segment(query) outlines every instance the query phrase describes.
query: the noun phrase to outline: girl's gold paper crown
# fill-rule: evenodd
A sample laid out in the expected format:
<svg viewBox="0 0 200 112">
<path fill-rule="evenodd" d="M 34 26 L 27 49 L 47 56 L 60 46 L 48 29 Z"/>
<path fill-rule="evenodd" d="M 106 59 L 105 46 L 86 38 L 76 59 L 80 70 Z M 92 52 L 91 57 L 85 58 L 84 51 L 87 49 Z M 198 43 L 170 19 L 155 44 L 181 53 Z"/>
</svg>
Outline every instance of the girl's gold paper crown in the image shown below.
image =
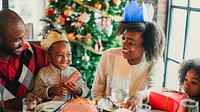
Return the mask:
<svg viewBox="0 0 200 112">
<path fill-rule="evenodd" d="M 153 20 L 154 10 L 152 4 L 148 2 L 149 3 L 144 3 L 143 1 L 142 6 L 139 6 L 137 1 L 131 1 L 130 3 L 126 4 L 124 11 L 124 22 L 140 22 L 147 21 L 151 21 Z"/>
</svg>

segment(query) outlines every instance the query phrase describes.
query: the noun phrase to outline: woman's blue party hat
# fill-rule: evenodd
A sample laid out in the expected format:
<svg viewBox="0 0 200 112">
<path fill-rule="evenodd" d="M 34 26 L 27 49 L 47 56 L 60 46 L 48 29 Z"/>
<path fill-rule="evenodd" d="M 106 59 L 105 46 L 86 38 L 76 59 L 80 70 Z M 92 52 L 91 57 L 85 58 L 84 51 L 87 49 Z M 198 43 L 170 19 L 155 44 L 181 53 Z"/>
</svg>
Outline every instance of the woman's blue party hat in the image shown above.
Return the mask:
<svg viewBox="0 0 200 112">
<path fill-rule="evenodd" d="M 153 19 L 154 11 L 153 7 L 151 3 L 142 3 L 142 6 L 139 6 L 137 1 L 131 1 L 130 3 L 126 4 L 124 11 L 124 22 L 139 22 L 148 21 L 152 21 Z"/>
</svg>

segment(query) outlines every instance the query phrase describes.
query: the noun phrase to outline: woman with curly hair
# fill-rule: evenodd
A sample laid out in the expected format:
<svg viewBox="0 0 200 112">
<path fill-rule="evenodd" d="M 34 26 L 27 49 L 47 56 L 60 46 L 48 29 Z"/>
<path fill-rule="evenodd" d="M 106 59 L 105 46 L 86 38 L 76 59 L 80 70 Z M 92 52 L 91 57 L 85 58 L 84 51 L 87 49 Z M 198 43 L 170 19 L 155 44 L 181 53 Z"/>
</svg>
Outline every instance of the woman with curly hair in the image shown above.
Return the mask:
<svg viewBox="0 0 200 112">
<path fill-rule="evenodd" d="M 179 77 L 180 85 L 186 94 L 191 98 L 199 102 L 200 102 L 200 58 L 196 59 L 191 59 L 183 62 L 181 65 L 179 72 Z"/>
<path fill-rule="evenodd" d="M 141 104 L 144 102 L 148 102 L 149 95 L 152 90 L 156 90 L 157 88 L 162 86 L 164 69 L 164 66 L 162 57 L 165 44 L 165 37 L 163 32 L 159 26 L 155 23 L 151 22 L 119 22 L 118 34 L 122 36 L 122 48 L 112 48 L 104 52 L 101 58 L 96 72 L 92 90 L 92 97 L 97 101 L 102 98 L 106 96 L 112 96 L 112 90 L 116 87 L 122 87 L 126 88 L 128 82 L 128 97 L 131 97 L 127 101 L 125 107 L 129 109 L 134 111 L 137 104 Z"/>
</svg>

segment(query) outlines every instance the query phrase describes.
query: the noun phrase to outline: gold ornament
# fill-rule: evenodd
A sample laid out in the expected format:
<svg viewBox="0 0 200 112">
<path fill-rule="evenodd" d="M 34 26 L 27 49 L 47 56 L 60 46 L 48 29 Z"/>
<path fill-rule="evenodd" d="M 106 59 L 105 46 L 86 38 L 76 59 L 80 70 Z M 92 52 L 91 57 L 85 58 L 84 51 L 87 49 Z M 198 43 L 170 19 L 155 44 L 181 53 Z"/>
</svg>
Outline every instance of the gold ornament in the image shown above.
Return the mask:
<svg viewBox="0 0 200 112">
<path fill-rule="evenodd" d="M 119 5 L 121 4 L 121 0 L 112 0 L 113 3 L 118 6 Z"/>
<path fill-rule="evenodd" d="M 74 9 L 76 8 L 76 3 L 73 3 L 71 7 Z"/>
<path fill-rule="evenodd" d="M 86 53 L 83 57 L 82 55 L 82 60 L 85 61 L 89 61 L 90 59 L 90 58 Z"/>
<path fill-rule="evenodd" d="M 95 3 L 94 7 L 97 9 L 101 9 L 102 5 L 98 2 L 96 3 Z"/>
<path fill-rule="evenodd" d="M 75 37 L 77 38 L 75 39 L 79 41 L 83 38 L 85 37 L 82 35 L 77 34 Z"/>
<path fill-rule="evenodd" d="M 83 38 L 85 38 L 84 41 L 87 45 L 91 45 L 92 43 L 92 36 L 89 34 L 88 34 Z"/>
<path fill-rule="evenodd" d="M 67 17 L 71 16 L 73 14 L 73 10 L 70 8 L 68 8 L 64 10 L 64 15 Z"/>
<path fill-rule="evenodd" d="M 71 41 L 75 41 L 75 38 L 74 33 L 71 33 L 67 35 L 67 38 Z"/>
</svg>

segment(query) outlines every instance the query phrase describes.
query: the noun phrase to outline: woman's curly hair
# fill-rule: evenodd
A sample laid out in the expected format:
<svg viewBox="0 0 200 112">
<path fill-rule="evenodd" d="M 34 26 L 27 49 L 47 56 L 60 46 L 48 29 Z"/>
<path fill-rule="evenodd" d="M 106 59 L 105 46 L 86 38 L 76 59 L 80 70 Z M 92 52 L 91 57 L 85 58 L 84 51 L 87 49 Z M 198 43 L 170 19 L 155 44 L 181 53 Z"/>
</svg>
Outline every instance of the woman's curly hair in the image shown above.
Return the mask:
<svg viewBox="0 0 200 112">
<path fill-rule="evenodd" d="M 155 59 L 156 60 L 161 56 L 162 56 L 164 51 L 165 45 L 165 36 L 163 31 L 162 30 L 156 23 L 152 22 L 123 22 L 123 21 L 119 23 L 118 30 L 118 35 L 122 35 L 126 30 L 129 31 L 138 32 L 142 32 L 143 36 L 143 44 L 145 52 L 145 55 L 147 59 L 147 61 L 151 61 Z"/>
<path fill-rule="evenodd" d="M 200 79 L 200 58 L 196 58 L 198 59 L 193 59 L 187 60 L 181 63 L 181 65 L 179 71 L 179 79 L 180 85 L 183 85 L 185 79 L 186 73 L 187 75 L 188 70 L 193 69 L 196 71 Z"/>
</svg>

